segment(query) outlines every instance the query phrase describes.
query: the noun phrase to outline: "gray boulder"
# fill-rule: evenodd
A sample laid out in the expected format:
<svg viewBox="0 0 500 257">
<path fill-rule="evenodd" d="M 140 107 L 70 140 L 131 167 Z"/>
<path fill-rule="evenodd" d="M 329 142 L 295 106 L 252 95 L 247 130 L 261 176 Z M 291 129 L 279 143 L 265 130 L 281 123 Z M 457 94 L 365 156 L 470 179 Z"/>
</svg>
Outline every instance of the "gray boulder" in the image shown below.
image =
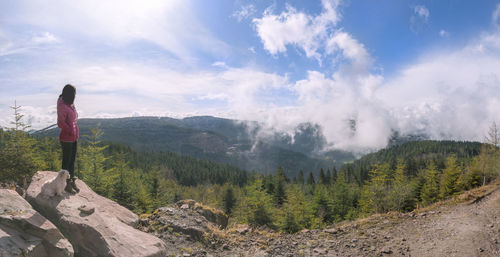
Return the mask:
<svg viewBox="0 0 500 257">
<path fill-rule="evenodd" d="M 74 255 L 73 248 L 69 242 L 61 233 L 56 226 L 32 208 L 30 204 L 15 191 L 6 189 L 0 189 L 0 256 L 18 256 L 65 257 Z"/>
<path fill-rule="evenodd" d="M 80 189 L 80 193 L 73 195 L 65 193 L 61 196 L 48 197 L 40 192 L 44 182 L 57 176 L 57 172 L 43 171 L 38 171 L 33 177 L 26 194 L 27 199 L 33 206 L 37 210 L 54 223 L 69 240 L 73 245 L 75 252 L 75 256 L 83 256 L 87 257 L 98 256 L 163 256 L 166 251 L 166 247 L 163 241 L 156 237 L 133 228 L 138 224 L 138 216 L 132 212 L 113 201 L 97 194 L 92 190 L 81 180 L 75 181 Z"/>
</svg>

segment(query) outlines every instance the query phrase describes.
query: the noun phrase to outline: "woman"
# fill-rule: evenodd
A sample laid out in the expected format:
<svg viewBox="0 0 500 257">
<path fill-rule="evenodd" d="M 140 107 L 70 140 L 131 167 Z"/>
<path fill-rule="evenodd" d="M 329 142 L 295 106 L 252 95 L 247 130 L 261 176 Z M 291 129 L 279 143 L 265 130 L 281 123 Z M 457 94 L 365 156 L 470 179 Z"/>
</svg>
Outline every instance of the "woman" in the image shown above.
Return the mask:
<svg viewBox="0 0 500 257">
<path fill-rule="evenodd" d="M 74 105 L 74 101 L 76 94 L 76 88 L 68 83 L 63 89 L 62 93 L 59 97 L 57 102 L 58 126 L 61 130 L 59 137 L 62 148 L 62 169 L 67 170 L 71 176 L 67 181 L 66 191 L 73 194 L 73 191 L 79 192 L 79 188 L 77 187 L 75 182 L 76 178 L 74 175 L 74 167 L 77 149 L 77 143 L 79 132 L 77 121 L 78 115 Z"/>
</svg>

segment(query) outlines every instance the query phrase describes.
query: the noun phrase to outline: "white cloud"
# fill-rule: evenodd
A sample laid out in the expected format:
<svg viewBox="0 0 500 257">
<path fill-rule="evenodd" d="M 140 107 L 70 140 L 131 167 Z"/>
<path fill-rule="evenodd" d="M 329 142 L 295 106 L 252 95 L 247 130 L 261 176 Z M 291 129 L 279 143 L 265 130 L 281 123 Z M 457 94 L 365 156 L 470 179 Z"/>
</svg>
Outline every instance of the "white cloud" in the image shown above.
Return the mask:
<svg viewBox="0 0 500 257">
<path fill-rule="evenodd" d="M 442 28 L 439 32 L 439 36 L 443 38 L 447 37 L 451 34 L 449 32 L 443 29 Z"/>
<path fill-rule="evenodd" d="M 343 57 L 351 61 L 354 73 L 361 73 L 366 72 L 372 63 L 372 59 L 365 48 L 363 44 L 360 43 L 349 34 L 342 31 L 338 31 L 337 33 L 333 34 L 331 38 L 329 38 L 326 44 L 326 53 L 331 54 L 341 50 Z"/>
<path fill-rule="evenodd" d="M 52 32 L 60 36 L 65 40 L 72 40 L 78 42 L 92 42 L 97 44 L 118 46 L 142 40 L 156 44 L 180 58 L 187 60 L 193 57 L 193 51 L 204 51 L 210 53 L 224 53 L 228 47 L 225 43 L 213 37 L 209 31 L 197 19 L 190 1 L 178 0 L 165 1 L 161 0 L 142 1 L 136 0 L 125 1 L 117 0 L 103 1 L 93 0 L 86 1 L 42 0 L 34 0 L 32 1 L 17 1 L 5 3 L 0 3 L 1 14 L 0 21 L 4 24 L 10 24 L 21 25 Z M 50 40 L 50 34 L 46 34 L 45 40 Z"/>
<path fill-rule="evenodd" d="M 228 68 L 227 64 L 226 63 L 221 61 L 217 61 L 217 62 L 212 63 L 212 66 L 222 68 Z"/>
<path fill-rule="evenodd" d="M 500 120 L 500 97 L 498 93 L 500 89 L 500 72 L 497 68 L 500 64 L 500 41 L 494 40 L 499 38 L 499 34 L 488 34 L 460 50 L 428 56 L 401 71 L 400 75 L 386 83 L 377 93 L 377 97 L 391 106 L 391 111 L 398 122 L 397 127 L 404 133 L 414 133 L 423 132 L 436 139 L 448 139 L 481 140 L 491 122 Z"/>
<path fill-rule="evenodd" d="M 0 31 L 0 57 L 15 54 L 26 53 L 33 50 L 43 50 L 55 44 L 58 44 L 60 41 L 56 36 L 49 32 L 37 33 L 32 33 L 29 35 L 25 35 L 21 37 L 17 37 L 9 33 Z"/>
<path fill-rule="evenodd" d="M 237 22 L 241 22 L 243 20 L 251 18 L 256 12 L 257 11 L 254 5 L 252 4 L 242 6 L 238 11 L 235 11 L 231 16 L 235 18 L 239 21 Z"/>
<path fill-rule="evenodd" d="M 496 8 L 492 15 L 492 20 L 493 24 L 497 26 L 499 25 L 500 13 L 500 4 L 498 4 L 497 3 Z"/>
<path fill-rule="evenodd" d="M 69 63 L 60 63 L 38 67 L 32 71 L 23 74 L 23 85 L 37 85 L 45 90 L 29 96 L 24 93 L 20 96 L 15 91 L 0 89 L 4 92 L 0 98 L 0 114 L 9 115 L 8 107 L 16 98 L 19 104 L 30 106 L 26 111 L 33 117 L 46 117 L 52 114 L 42 115 L 35 110 L 47 110 L 48 106 L 52 106 L 64 85 L 69 82 L 77 86 L 77 97 L 76 104 L 80 113 L 80 117 L 127 116 L 138 112 L 147 115 L 158 115 L 173 114 L 177 116 L 192 113 L 200 113 L 197 100 L 221 100 L 220 106 L 204 109 L 202 114 L 227 113 L 245 113 L 259 105 L 263 108 L 269 105 L 258 96 L 264 92 L 288 86 L 287 78 L 274 74 L 264 72 L 250 68 L 229 68 L 219 71 L 197 71 L 187 72 L 120 61 L 95 64 L 91 61 L 78 63 L 73 61 Z M 40 122 L 32 125 L 38 127 L 52 124 L 48 118 L 40 118 Z M 26 86 L 20 91 L 31 91 L 30 86 Z M 9 74 L 15 78 L 21 74 Z M 1 79 L 9 81 L 10 77 L 5 77 Z M 8 125 L 4 119 L 1 125 Z"/>
<path fill-rule="evenodd" d="M 430 13 L 428 9 L 428 8 L 423 5 L 417 5 L 412 7 L 411 7 L 413 11 L 413 15 L 410 18 L 410 28 L 413 32 L 417 33 L 421 31 L 426 28 L 426 24 L 427 24 L 430 17 Z"/>
<path fill-rule="evenodd" d="M 286 52 L 287 45 L 292 45 L 301 48 L 309 58 L 313 57 L 320 61 L 321 55 L 318 51 L 322 45 L 324 40 L 328 35 L 330 31 L 337 23 L 340 19 L 340 15 L 337 10 L 338 4 L 338 0 L 322 0 L 323 12 L 317 16 L 312 16 L 298 11 L 291 6 L 287 6 L 286 10 L 279 15 L 273 14 L 271 9 L 267 9 L 264 13 L 262 18 L 257 18 L 253 19 L 257 32 L 263 43 L 266 50 L 273 55 Z"/>
<path fill-rule="evenodd" d="M 421 18 L 426 21 L 428 21 L 430 14 L 429 10 L 425 6 L 421 5 L 416 5 L 418 6 L 414 6 L 413 11 L 414 9 L 414 13 L 418 15 Z"/>
</svg>

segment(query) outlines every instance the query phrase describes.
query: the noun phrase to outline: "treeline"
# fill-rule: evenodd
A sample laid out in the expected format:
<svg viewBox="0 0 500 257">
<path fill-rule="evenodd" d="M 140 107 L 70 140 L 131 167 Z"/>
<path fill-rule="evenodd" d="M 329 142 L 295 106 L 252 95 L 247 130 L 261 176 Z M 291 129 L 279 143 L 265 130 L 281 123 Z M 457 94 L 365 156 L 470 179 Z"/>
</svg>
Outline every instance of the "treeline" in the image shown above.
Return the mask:
<svg viewBox="0 0 500 257">
<path fill-rule="evenodd" d="M 469 161 L 473 157 L 478 155 L 481 150 L 482 144 L 478 142 L 454 141 L 441 141 L 423 140 L 421 141 L 412 141 L 397 145 L 368 154 L 353 162 L 343 165 L 341 169 L 347 173 L 349 182 L 356 182 L 360 187 L 370 176 L 370 171 L 373 165 L 383 163 L 389 164 L 391 169 L 395 169 L 399 160 L 405 160 L 406 175 L 411 176 L 416 176 L 420 170 L 425 169 L 429 162 L 431 161 L 436 165 L 439 170 L 445 168 L 446 159 L 450 154 L 454 154 L 458 161 L 463 162 Z"/>
</svg>

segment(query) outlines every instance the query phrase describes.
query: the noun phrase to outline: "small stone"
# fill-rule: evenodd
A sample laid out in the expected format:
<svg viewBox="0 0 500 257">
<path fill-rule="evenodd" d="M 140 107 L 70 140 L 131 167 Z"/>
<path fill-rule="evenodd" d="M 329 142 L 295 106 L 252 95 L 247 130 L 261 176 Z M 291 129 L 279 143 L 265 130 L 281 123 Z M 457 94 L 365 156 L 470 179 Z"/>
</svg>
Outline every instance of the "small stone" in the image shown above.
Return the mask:
<svg viewBox="0 0 500 257">
<path fill-rule="evenodd" d="M 95 208 L 93 207 L 88 206 L 84 205 L 82 205 L 77 209 L 84 214 L 89 215 L 93 214 L 95 210 Z"/>
<path fill-rule="evenodd" d="M 493 228 L 494 226 L 494 224 L 489 224 L 488 227 Z"/>
<path fill-rule="evenodd" d="M 189 209 L 189 205 L 188 204 L 184 204 L 179 208 L 184 210 L 186 209 Z"/>
<path fill-rule="evenodd" d="M 304 229 L 300 231 L 302 232 L 300 233 L 307 233 L 311 230 L 306 229 Z"/>
<path fill-rule="evenodd" d="M 184 253 L 183 256 L 184 257 L 189 257 L 192 255 L 188 253 Z"/>
<path fill-rule="evenodd" d="M 332 234 L 334 234 L 338 233 L 338 230 L 334 228 L 329 228 L 331 229 L 325 229 L 324 232 Z"/>
<path fill-rule="evenodd" d="M 370 251 L 375 251 L 376 249 L 376 247 L 375 246 L 371 246 L 370 249 Z"/>
<path fill-rule="evenodd" d="M 222 248 L 225 250 L 229 250 L 229 246 L 226 244 L 224 244 Z"/>
<path fill-rule="evenodd" d="M 356 243 L 358 240 L 359 239 L 353 238 L 351 241 L 351 243 Z"/>
<path fill-rule="evenodd" d="M 485 250 L 482 248 L 477 249 L 481 252 L 483 252 Z"/>
<path fill-rule="evenodd" d="M 384 247 L 383 249 L 382 247 L 381 253 L 386 254 L 392 254 L 392 250 L 388 247 Z"/>
</svg>

